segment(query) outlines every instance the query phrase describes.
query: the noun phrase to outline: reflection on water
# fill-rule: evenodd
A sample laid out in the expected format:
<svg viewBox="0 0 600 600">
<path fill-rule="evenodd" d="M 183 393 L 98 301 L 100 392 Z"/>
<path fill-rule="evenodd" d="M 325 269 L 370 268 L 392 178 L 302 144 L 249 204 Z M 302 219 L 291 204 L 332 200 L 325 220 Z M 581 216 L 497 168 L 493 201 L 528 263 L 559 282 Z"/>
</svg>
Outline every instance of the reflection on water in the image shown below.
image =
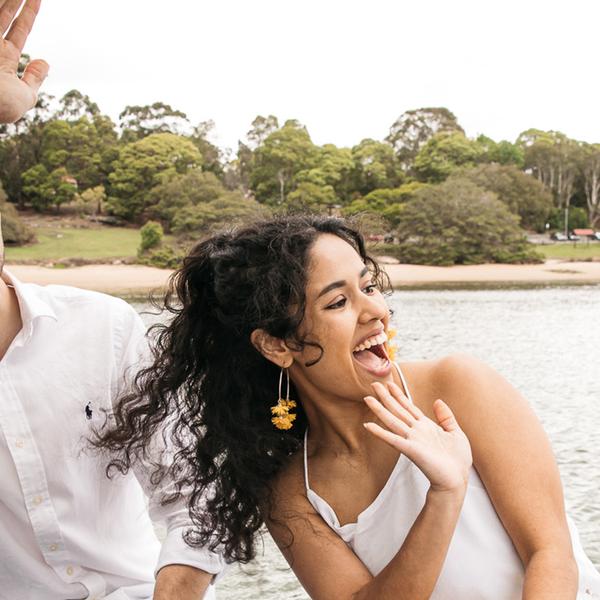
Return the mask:
<svg viewBox="0 0 600 600">
<path fill-rule="evenodd" d="M 552 442 L 564 483 L 566 504 L 579 529 L 583 546 L 596 566 L 600 567 L 600 396 L 600 286 L 583 286 L 523 290 L 397 291 L 389 300 L 398 332 L 399 358 L 406 361 L 433 358 L 456 352 L 467 352 L 491 364 L 516 386 L 529 400 L 542 422 Z M 266 534 L 264 550 L 254 563 L 240 568 L 235 565 L 218 586 L 219 600 L 268 599 L 295 599 L 307 598 Z"/>
</svg>

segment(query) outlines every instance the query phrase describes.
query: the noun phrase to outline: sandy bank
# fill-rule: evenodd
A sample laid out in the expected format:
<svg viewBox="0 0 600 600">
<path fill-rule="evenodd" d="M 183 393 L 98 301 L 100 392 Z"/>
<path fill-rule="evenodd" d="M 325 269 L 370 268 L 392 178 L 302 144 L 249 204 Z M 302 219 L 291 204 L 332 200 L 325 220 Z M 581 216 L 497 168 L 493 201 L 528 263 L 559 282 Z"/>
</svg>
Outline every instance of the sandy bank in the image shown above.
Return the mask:
<svg viewBox="0 0 600 600">
<path fill-rule="evenodd" d="M 527 284 L 554 283 L 600 283 L 600 262 L 566 262 L 554 260 L 538 265 L 503 265 L 491 264 L 467 266 L 437 267 L 397 264 L 384 265 L 389 275 L 394 287 L 413 286 L 424 286 L 440 284 L 515 283 Z M 70 285 L 105 292 L 124 295 L 143 295 L 152 290 L 159 290 L 164 287 L 172 271 L 136 265 L 90 265 L 65 269 L 57 269 L 25 265 L 6 266 L 21 281 L 37 283 L 42 285 L 51 284 Z"/>
</svg>

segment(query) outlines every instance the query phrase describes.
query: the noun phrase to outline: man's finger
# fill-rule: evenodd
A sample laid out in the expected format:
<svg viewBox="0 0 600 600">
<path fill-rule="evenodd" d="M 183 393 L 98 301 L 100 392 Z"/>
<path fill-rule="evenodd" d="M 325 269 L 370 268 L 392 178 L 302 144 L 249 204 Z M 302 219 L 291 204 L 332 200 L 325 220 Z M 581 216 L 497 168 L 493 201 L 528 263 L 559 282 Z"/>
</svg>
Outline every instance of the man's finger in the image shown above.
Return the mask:
<svg viewBox="0 0 600 600">
<path fill-rule="evenodd" d="M 21 80 L 26 83 L 35 93 L 37 95 L 38 90 L 48 74 L 49 66 L 47 62 L 41 59 L 37 59 L 29 62 L 25 69 Z"/>
<path fill-rule="evenodd" d="M 23 0 L 0 0 L 0 35 L 4 35 L 4 34 L 13 20 Z"/>
<path fill-rule="evenodd" d="M 8 32 L 4 38 L 13 44 L 20 53 L 22 51 L 28 36 L 31 30 L 40 7 L 41 0 L 27 0 L 18 16 L 13 22 Z"/>
</svg>

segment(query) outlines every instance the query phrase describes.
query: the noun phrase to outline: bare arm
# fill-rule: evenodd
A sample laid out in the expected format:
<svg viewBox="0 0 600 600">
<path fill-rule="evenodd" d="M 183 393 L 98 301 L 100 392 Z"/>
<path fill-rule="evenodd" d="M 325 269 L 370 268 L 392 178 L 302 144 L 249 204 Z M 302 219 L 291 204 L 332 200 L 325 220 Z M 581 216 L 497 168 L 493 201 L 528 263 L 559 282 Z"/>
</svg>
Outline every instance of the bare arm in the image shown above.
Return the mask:
<svg viewBox="0 0 600 600">
<path fill-rule="evenodd" d="M 27 38 L 32 28 L 39 9 L 41 0 L 26 0 L 18 16 L 15 18 L 22 4 L 22 0 L 0 0 L 0 123 L 9 123 L 17 121 L 30 109 L 34 107 L 37 100 L 37 93 L 48 72 L 48 64 L 42 60 L 31 61 L 26 68 L 22 78 L 17 77 L 17 71 L 20 57 Z"/>
<path fill-rule="evenodd" d="M 164 567 L 157 573 L 156 582 L 153 598 L 155 600 L 201 600 L 203 597 L 212 579 L 213 575 L 202 570 L 186 565 L 172 564 Z"/>
<path fill-rule="evenodd" d="M 527 403 L 511 385 L 492 369 L 474 359 L 458 356 L 441 360 L 436 378 L 442 394 L 457 416 L 471 443 L 475 466 L 502 522 L 512 540 L 525 568 L 524 600 L 562 600 L 575 599 L 577 591 L 577 569 L 572 552 L 572 545 L 565 516 L 562 489 L 558 471 L 549 442 L 540 424 Z"/>
<path fill-rule="evenodd" d="M 420 467 L 432 482 L 425 504 L 398 553 L 380 574 L 374 577 L 337 534 L 331 530 L 306 499 L 301 468 L 291 470 L 277 482 L 275 489 L 275 511 L 266 521 L 272 535 L 300 581 L 311 597 L 316 600 L 335 598 L 340 600 L 401 599 L 419 600 L 429 598 L 439 576 L 459 516 L 466 487 L 466 476 L 470 462 L 470 451 L 466 440 L 448 408 L 442 402 L 436 406 L 436 419 L 445 425 L 443 429 L 428 419 L 414 406 L 408 411 L 409 403 L 396 386 L 390 386 L 389 391 L 380 386 L 376 390 L 382 404 L 372 398 L 367 401 L 386 429 L 376 425 L 367 425 L 372 432 L 420 463 Z"/>
</svg>

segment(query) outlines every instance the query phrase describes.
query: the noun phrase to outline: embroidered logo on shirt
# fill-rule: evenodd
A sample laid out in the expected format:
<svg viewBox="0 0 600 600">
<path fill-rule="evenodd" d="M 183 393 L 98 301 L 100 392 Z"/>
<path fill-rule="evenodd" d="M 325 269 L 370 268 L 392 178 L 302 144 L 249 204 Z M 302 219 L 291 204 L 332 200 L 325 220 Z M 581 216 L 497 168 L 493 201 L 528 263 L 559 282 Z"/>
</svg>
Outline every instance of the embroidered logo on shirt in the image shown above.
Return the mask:
<svg viewBox="0 0 600 600">
<path fill-rule="evenodd" d="M 88 402 L 88 403 L 85 408 L 85 411 L 86 417 L 89 421 L 90 420 L 92 419 L 93 413 L 91 406 L 91 402 Z"/>
</svg>

